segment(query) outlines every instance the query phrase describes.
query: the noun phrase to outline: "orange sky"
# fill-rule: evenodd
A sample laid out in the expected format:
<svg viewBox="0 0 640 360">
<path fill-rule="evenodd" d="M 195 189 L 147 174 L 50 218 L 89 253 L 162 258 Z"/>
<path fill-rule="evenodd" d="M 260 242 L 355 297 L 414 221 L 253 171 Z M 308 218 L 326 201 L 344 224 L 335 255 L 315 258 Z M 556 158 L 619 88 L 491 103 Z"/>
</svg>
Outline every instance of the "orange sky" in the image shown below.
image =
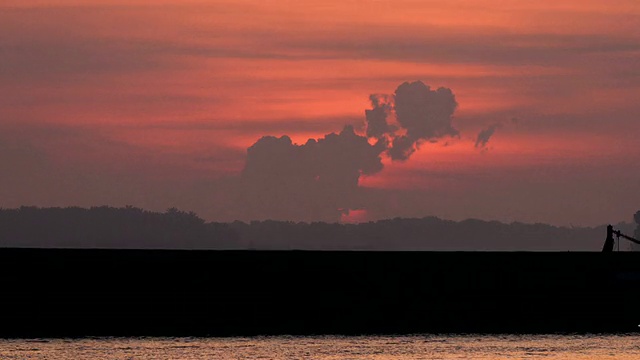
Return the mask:
<svg viewBox="0 0 640 360">
<path fill-rule="evenodd" d="M 362 133 L 369 94 L 390 94 L 404 81 L 420 80 L 434 87 L 450 87 L 459 105 L 452 122 L 462 136 L 421 146 L 411 159 L 400 164 L 385 157 L 383 171 L 360 179 L 360 187 L 413 192 L 429 206 L 412 204 L 404 214 L 415 216 L 439 215 L 457 219 L 468 217 L 590 225 L 628 219 L 640 206 L 640 179 L 638 138 L 640 109 L 640 1 L 430 1 L 426 0 L 370 1 L 129 1 L 69 1 L 4 0 L 0 6 L 0 149 L 6 149 L 0 168 L 7 175 L 1 178 L 0 206 L 129 204 L 162 209 L 176 202 L 213 220 L 217 213 L 188 188 L 241 174 L 247 148 L 263 135 L 288 135 L 297 143 L 338 131 L 347 123 Z M 495 123 L 502 123 L 483 150 L 474 146 L 479 131 Z M 593 195 L 593 201 L 561 214 L 553 213 L 560 205 Z M 433 205 L 433 192 L 450 196 L 447 204 Z M 39 183 L 50 176 L 59 176 L 53 189 Z M 513 194 L 539 194 L 540 202 Z M 164 197 L 156 195 L 172 192 L 178 186 L 186 190 Z M 222 199 L 224 195 L 210 194 L 211 199 Z M 459 206 L 452 199 L 466 198 Z"/>
</svg>

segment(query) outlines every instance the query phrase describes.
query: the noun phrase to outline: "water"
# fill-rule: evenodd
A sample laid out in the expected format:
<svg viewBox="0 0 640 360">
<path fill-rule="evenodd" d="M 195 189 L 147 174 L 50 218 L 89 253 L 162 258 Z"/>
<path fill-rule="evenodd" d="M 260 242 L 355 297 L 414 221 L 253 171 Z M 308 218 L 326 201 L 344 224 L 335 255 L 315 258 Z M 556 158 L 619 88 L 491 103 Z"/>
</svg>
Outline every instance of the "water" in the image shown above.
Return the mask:
<svg viewBox="0 0 640 360">
<path fill-rule="evenodd" d="M 108 338 L 29 340 L 0 340 L 0 359 L 185 359 L 244 359 L 317 359 L 321 360 L 358 359 L 392 360 L 399 359 L 581 359 L 640 359 L 640 343 L 635 335 L 515 335 L 493 336 L 480 335 L 446 336 L 416 335 L 412 336 L 370 336 L 348 337 L 331 336 L 311 337 L 204 338 Z"/>
</svg>

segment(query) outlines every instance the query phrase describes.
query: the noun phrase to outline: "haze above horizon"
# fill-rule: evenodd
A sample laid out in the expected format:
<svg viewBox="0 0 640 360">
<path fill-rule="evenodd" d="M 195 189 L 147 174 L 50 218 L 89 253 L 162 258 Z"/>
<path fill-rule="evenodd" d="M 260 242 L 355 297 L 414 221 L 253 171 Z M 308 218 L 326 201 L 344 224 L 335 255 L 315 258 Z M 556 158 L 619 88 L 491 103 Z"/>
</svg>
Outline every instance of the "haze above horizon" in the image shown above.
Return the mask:
<svg viewBox="0 0 640 360">
<path fill-rule="evenodd" d="M 436 216 L 454 220 L 470 218 L 582 226 L 629 221 L 640 206 L 640 149 L 637 138 L 640 131 L 640 2 L 630 0 L 600 1 L 414 1 L 257 1 L 97 0 L 90 3 L 74 0 L 9 0 L 0 5 L 0 207 L 132 205 L 159 211 L 175 206 L 214 221 L 251 220 L 335 221 L 354 222 L 388 218 Z"/>
</svg>

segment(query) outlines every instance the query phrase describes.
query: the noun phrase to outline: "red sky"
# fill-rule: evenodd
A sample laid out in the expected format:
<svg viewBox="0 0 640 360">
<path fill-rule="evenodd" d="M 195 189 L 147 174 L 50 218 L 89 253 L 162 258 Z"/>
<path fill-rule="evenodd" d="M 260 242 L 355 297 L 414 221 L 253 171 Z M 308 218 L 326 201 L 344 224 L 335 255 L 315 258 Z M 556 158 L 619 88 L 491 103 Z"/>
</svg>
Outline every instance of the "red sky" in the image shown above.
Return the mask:
<svg viewBox="0 0 640 360">
<path fill-rule="evenodd" d="M 640 208 L 640 100 L 640 1 L 475 1 L 471 0 L 321 1 L 131 1 L 5 0 L 0 8 L 0 206 L 134 205 L 157 210 L 173 206 L 195 211 L 210 220 L 251 220 L 252 212 L 228 198 L 228 183 L 241 176 L 248 148 L 264 135 L 288 136 L 299 145 L 351 125 L 362 135 L 370 94 L 392 94 L 402 82 L 419 80 L 433 87 L 451 88 L 459 105 L 451 120 L 461 136 L 423 143 L 407 162 L 393 162 L 383 154 L 384 170 L 359 179 L 359 187 L 380 197 L 373 201 L 363 201 L 345 222 L 399 216 L 439 216 L 452 219 L 475 218 L 573 225 L 590 225 L 627 220 Z M 485 148 L 474 147 L 479 131 L 501 122 Z"/>
</svg>

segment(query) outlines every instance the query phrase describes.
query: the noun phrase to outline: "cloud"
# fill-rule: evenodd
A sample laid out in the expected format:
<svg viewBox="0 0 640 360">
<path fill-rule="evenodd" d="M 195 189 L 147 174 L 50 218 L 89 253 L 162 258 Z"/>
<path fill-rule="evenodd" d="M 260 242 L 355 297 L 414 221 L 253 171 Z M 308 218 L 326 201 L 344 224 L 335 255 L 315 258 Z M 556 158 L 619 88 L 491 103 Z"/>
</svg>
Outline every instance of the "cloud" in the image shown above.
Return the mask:
<svg viewBox="0 0 640 360">
<path fill-rule="evenodd" d="M 393 126 L 388 124 L 387 119 L 393 108 L 393 100 L 390 95 L 382 94 L 373 94 L 369 97 L 373 108 L 365 110 L 366 121 L 367 125 L 366 134 L 369 137 L 381 138 L 388 133 L 392 133 L 397 129 Z"/>
<path fill-rule="evenodd" d="M 247 150 L 246 163 L 239 180 L 241 185 L 241 201 L 251 219 L 279 219 L 303 221 L 323 220 L 328 221 L 338 221 L 341 215 L 352 208 L 357 208 L 358 184 L 361 174 L 370 175 L 381 171 L 383 167 L 380 154 L 386 149 L 381 141 L 371 146 L 366 137 L 356 134 L 352 126 L 346 126 L 339 134 L 331 133 L 319 139 L 310 139 L 303 145 L 294 144 L 288 136 L 277 137 L 267 136 L 261 138 Z"/>
<path fill-rule="evenodd" d="M 390 154 L 394 160 L 406 160 L 415 151 L 415 147 L 422 141 L 432 141 L 447 136 L 459 136 L 459 131 L 452 126 L 452 117 L 457 105 L 454 94 L 450 89 L 442 87 L 432 91 L 429 86 L 420 81 L 403 83 L 395 90 L 395 111 L 398 124 L 407 131 L 405 136 L 394 139 Z M 394 148 L 399 145 L 399 149 Z"/>
<path fill-rule="evenodd" d="M 445 136 L 458 136 L 459 132 L 452 124 L 453 115 L 458 105 L 451 89 L 442 87 L 435 90 L 421 81 L 406 82 L 398 86 L 394 94 L 389 95 L 373 94 L 369 96 L 373 108 L 365 111 L 367 127 L 367 136 L 386 140 L 390 146 L 387 152 L 391 159 L 402 161 L 406 160 L 414 153 L 421 142 L 426 141 L 434 142 Z M 391 117 L 395 117 L 397 125 L 390 125 L 387 120 Z"/>
<path fill-rule="evenodd" d="M 416 150 L 415 146 L 415 142 L 406 136 L 398 136 L 393 139 L 391 146 L 386 153 L 391 157 L 392 160 L 401 160 L 399 161 L 407 160 Z"/>
<path fill-rule="evenodd" d="M 319 139 L 310 139 L 303 145 L 293 143 L 289 136 L 264 136 L 248 148 L 245 166 L 240 176 L 238 194 L 235 207 L 240 203 L 246 217 L 253 219 L 268 219 L 310 221 L 314 220 L 337 221 L 351 209 L 362 209 L 364 198 L 358 183 L 362 175 L 373 175 L 383 170 L 382 157 L 384 153 L 393 160 L 406 160 L 416 151 L 420 141 L 433 141 L 446 136 L 455 136 L 460 133 L 452 125 L 452 116 L 457 106 L 453 92 L 445 87 L 433 90 L 421 81 L 401 84 L 394 94 L 374 94 L 369 97 L 372 108 L 365 111 L 366 123 L 365 136 L 357 134 L 352 125 L 347 125 L 339 134 L 331 133 Z M 396 124 L 390 124 L 389 120 L 395 120 Z"/>
<path fill-rule="evenodd" d="M 475 146 L 477 148 L 485 148 L 490 139 L 498 128 L 502 127 L 502 123 L 495 123 L 484 129 L 479 132 L 476 139 Z"/>
<path fill-rule="evenodd" d="M 451 90 L 447 88 L 440 88 L 433 90 L 427 85 L 420 81 L 410 83 L 406 81 L 396 89 L 395 96 L 395 109 L 398 123 L 407 130 L 407 136 L 412 139 L 416 140 L 423 139 L 425 140 L 439 138 L 445 136 L 455 136 L 459 134 L 458 130 L 454 129 L 452 125 L 452 116 L 457 106 L 457 103 Z"/>
</svg>

